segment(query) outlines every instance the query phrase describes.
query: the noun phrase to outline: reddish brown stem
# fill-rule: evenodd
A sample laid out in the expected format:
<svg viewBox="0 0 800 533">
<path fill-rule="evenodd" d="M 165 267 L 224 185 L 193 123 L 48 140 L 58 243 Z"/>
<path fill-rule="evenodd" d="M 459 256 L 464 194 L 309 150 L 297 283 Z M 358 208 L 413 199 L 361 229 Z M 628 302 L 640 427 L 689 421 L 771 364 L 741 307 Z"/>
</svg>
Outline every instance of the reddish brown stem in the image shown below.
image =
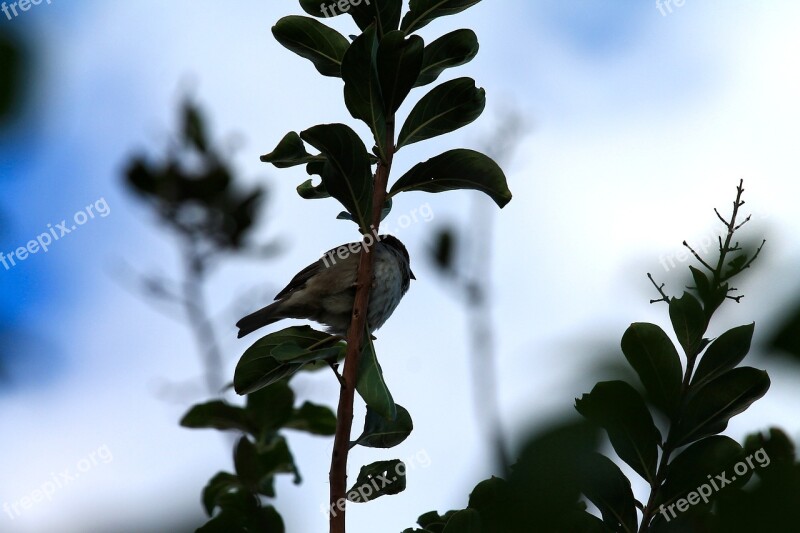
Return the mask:
<svg viewBox="0 0 800 533">
<path fill-rule="evenodd" d="M 345 533 L 346 529 L 345 517 L 347 484 L 347 467 L 349 447 L 353 418 L 353 408 L 359 358 L 366 328 L 368 302 L 372 283 L 374 253 L 361 253 L 358 272 L 354 305 L 350 324 L 347 334 L 347 349 L 337 412 L 337 425 L 329 475 L 330 489 L 330 533 Z M 374 180 L 373 203 L 371 216 L 372 228 L 365 228 L 368 233 L 370 229 L 378 234 L 394 150 L 394 126 L 392 118 L 387 126 L 387 136 L 386 161 L 379 161 Z"/>
</svg>

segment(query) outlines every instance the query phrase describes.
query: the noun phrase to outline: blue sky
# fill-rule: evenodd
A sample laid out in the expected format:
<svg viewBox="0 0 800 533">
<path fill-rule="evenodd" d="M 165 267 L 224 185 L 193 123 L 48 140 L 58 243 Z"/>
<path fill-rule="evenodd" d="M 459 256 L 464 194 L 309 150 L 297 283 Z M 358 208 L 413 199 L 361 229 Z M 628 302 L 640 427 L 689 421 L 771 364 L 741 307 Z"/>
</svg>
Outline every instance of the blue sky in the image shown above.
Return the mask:
<svg viewBox="0 0 800 533">
<path fill-rule="evenodd" d="M 0 134 L 0 208 L 6 220 L 0 250 L 8 252 L 102 197 L 109 203 L 111 215 L 91 221 L 50 250 L 0 274 L 0 316 L 19 331 L 9 363 L 13 381 L 0 395 L 0 406 L 10 427 L 0 445 L 0 502 L 16 500 L 104 445 L 114 457 L 13 521 L 0 514 L 2 532 L 105 532 L 138 517 L 202 516 L 198 494 L 209 477 L 230 465 L 229 442 L 214 433 L 181 430 L 176 422 L 191 403 L 205 399 L 193 340 L 178 322 L 166 319 L 129 290 L 123 280 L 130 264 L 145 272 L 175 273 L 178 265 L 170 237 L 120 185 L 125 158 L 139 150 L 157 151 L 175 124 L 178 99 L 188 89 L 211 116 L 214 134 L 238 146 L 233 159 L 242 175 L 270 187 L 269 218 L 258 235 L 283 239 L 287 252 L 268 265 L 235 260 L 215 273 L 208 296 L 218 313 L 229 372 L 248 343 L 236 340 L 229 297 L 259 284 L 276 289 L 323 250 L 353 239 L 352 224 L 332 221 L 340 209 L 334 202 L 307 203 L 293 189 L 304 177 L 303 170 L 276 171 L 257 160 L 287 132 L 323 122 L 353 122 L 341 103 L 340 82 L 319 76 L 309 64 L 277 45 L 268 29 L 279 17 L 297 12 L 294 2 L 121 1 L 41 4 L 10 22 L 0 15 L 0 31 L 22 32 L 33 44 L 33 76 L 22 120 Z M 750 234 L 771 239 L 763 260 L 742 287 L 749 296 L 720 316 L 719 329 L 756 320 L 758 329 L 800 292 L 797 280 L 800 184 L 797 159 L 800 75 L 797 65 L 799 7 L 787 0 L 767 3 L 687 1 L 664 17 L 652 2 L 487 0 L 461 15 L 436 21 L 421 33 L 428 40 L 458 27 L 474 28 L 482 50 L 472 63 L 446 76 L 472 76 L 488 92 L 487 116 L 462 131 L 402 151 L 396 171 L 457 145 L 474 147 L 493 130 L 492 116 L 513 105 L 531 126 L 507 172 L 514 199 L 496 218 L 494 278 L 503 423 L 514 437 L 555 414 L 571 411 L 573 399 L 591 388 L 598 357 L 615 347 L 630 321 L 666 322 L 665 310 L 646 304 L 652 293 L 644 274 L 650 270 L 679 291 L 678 269 L 664 272 L 658 258 L 679 252 L 682 239 L 700 240 L 716 229 L 712 206 L 727 207 L 740 177 L 745 179 L 754 220 Z M 408 194 L 395 202 L 395 217 L 429 202 L 436 217 L 397 234 L 408 245 L 418 280 L 380 336 L 377 347 L 392 393 L 414 416 L 415 432 L 394 454 L 408 458 L 424 450 L 431 464 L 414 472 L 405 494 L 354 507 L 349 517 L 353 531 L 368 531 L 378 517 L 399 532 L 425 511 L 464 507 L 471 486 L 494 472 L 473 411 L 463 312 L 422 257 L 435 224 L 463 220 L 476 193 L 440 195 Z M 279 504 L 291 531 L 322 531 L 325 519 L 317 502 L 326 502 L 330 440 L 291 436 L 305 481 L 300 487 L 281 481 Z M 774 378 L 769 395 L 732 423 L 728 433 L 736 438 L 773 420 L 797 436 L 795 374 L 771 360 L 756 359 Z M 301 398 L 334 406 L 337 388 L 330 376 L 312 376 L 298 383 Z M 386 453 L 358 449 L 352 465 L 386 458 Z M 353 32 L 344 18 L 332 22 L 343 32 Z"/>
</svg>

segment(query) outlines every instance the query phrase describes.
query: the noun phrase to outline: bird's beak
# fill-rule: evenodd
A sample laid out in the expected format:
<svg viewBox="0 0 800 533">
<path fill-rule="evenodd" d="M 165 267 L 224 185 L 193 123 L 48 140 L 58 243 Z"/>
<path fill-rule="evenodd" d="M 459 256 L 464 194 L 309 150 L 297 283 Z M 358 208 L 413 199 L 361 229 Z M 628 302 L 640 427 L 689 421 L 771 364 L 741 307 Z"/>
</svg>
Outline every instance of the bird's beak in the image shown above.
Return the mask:
<svg viewBox="0 0 800 533">
<path fill-rule="evenodd" d="M 416 278 L 413 272 L 414 271 L 409 271 L 410 273 L 410 278 L 414 280 L 416 280 Z"/>
</svg>

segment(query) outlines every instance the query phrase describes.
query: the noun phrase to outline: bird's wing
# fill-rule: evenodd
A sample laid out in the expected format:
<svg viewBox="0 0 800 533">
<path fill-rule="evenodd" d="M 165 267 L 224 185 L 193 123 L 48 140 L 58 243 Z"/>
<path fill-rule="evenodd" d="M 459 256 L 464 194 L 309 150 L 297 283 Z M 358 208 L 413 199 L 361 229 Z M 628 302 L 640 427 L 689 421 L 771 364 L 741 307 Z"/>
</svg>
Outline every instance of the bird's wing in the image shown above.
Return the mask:
<svg viewBox="0 0 800 533">
<path fill-rule="evenodd" d="M 296 274 L 285 288 L 276 295 L 275 300 L 278 300 L 298 289 L 304 287 L 307 281 L 325 267 L 324 266 L 322 260 L 319 260 L 309 265 Z"/>
</svg>

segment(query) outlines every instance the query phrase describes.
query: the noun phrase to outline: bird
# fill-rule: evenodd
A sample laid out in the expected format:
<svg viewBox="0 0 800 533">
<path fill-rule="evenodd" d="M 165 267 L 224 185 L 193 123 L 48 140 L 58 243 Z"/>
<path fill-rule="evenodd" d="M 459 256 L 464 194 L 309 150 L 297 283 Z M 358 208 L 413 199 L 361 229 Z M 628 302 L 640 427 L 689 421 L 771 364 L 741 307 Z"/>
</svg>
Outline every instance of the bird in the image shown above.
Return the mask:
<svg viewBox="0 0 800 533">
<path fill-rule="evenodd" d="M 370 333 L 381 327 L 392 314 L 410 286 L 410 280 L 417 280 L 410 267 L 410 259 L 406 248 L 400 240 L 389 234 L 379 235 L 375 244 L 370 246 L 371 234 L 365 236 L 364 242 L 349 243 L 330 250 L 319 259 L 296 274 L 284 289 L 276 295 L 275 302 L 239 320 L 236 325 L 239 339 L 265 326 L 286 318 L 311 320 L 326 326 L 328 333 L 345 337 L 350 323 L 355 297 L 358 266 L 364 249 L 369 253 L 375 253 L 373 272 L 367 315 L 367 324 Z"/>
</svg>

